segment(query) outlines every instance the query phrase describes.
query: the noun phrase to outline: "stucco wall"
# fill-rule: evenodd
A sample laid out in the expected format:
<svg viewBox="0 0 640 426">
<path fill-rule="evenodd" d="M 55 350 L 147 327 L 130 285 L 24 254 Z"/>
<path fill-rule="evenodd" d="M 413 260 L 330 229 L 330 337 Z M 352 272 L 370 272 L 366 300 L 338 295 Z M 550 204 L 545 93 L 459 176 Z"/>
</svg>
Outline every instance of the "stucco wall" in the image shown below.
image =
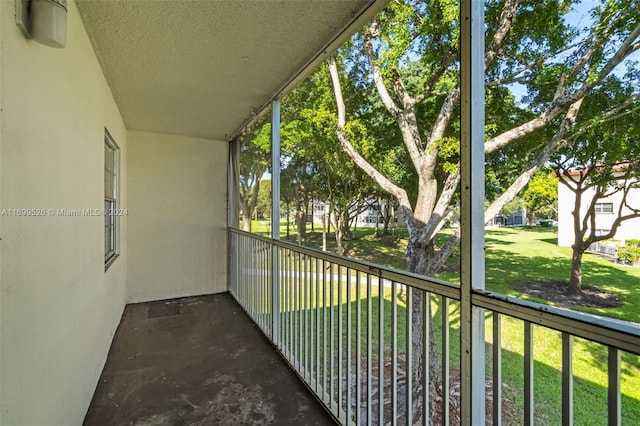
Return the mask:
<svg viewBox="0 0 640 426">
<path fill-rule="evenodd" d="M 129 241 L 128 300 L 134 302 L 204 294 L 226 291 L 227 248 L 226 225 L 227 217 L 226 202 L 227 156 L 228 144 L 224 142 L 180 136 L 133 131 L 128 131 Z"/>
<path fill-rule="evenodd" d="M 573 211 L 575 207 L 575 196 L 565 185 L 558 183 L 558 246 L 571 246 L 574 241 Z M 596 215 L 596 229 L 610 230 L 614 221 L 617 217 L 618 208 L 622 202 L 622 191 L 601 199 L 597 203 L 613 203 L 614 213 L 601 213 Z M 628 239 L 640 239 L 640 218 L 635 218 L 623 222 L 618 229 L 614 238 L 621 241 Z M 584 193 L 580 211 L 581 217 L 585 217 L 584 216 L 595 192 L 593 189 L 589 189 Z M 640 189 L 632 189 L 629 194 L 627 201 L 629 205 L 635 208 L 640 208 Z M 630 210 L 625 207 L 622 214 L 629 214 Z"/>
<path fill-rule="evenodd" d="M 68 425 L 81 424 L 89 404 L 124 306 L 127 248 L 125 239 L 121 237 L 120 256 L 106 273 L 104 269 L 104 217 L 61 217 L 48 209 L 100 209 L 104 207 L 103 171 L 104 128 L 108 129 L 121 148 L 122 174 L 126 173 L 127 151 L 126 133 L 123 122 L 93 51 L 74 3 L 69 1 L 67 44 L 66 49 L 53 49 L 26 39 L 15 24 L 13 1 L 0 1 L 0 183 L 0 209 L 44 209 L 44 217 L 19 217 L 7 212 L 0 218 L 0 319 L 2 344 L 0 350 L 0 425 Z M 127 217 L 121 219 L 120 236 L 126 235 Z M 126 208 L 126 188 L 121 185 L 121 206 Z"/>
</svg>

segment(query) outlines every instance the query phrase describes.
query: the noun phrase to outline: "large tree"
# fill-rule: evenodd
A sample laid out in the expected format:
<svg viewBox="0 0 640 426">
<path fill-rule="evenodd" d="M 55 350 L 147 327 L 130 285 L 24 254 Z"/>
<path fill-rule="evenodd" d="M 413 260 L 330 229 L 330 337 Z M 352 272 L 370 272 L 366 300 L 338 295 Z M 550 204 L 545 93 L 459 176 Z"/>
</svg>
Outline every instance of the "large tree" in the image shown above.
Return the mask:
<svg viewBox="0 0 640 426">
<path fill-rule="evenodd" d="M 544 168 L 533 176 L 524 190 L 522 194 L 527 210 L 527 215 L 530 221 L 532 221 L 538 218 L 557 219 L 558 197 L 558 183 L 556 177 L 548 168 Z"/>
<path fill-rule="evenodd" d="M 458 9 L 454 2 L 438 1 L 392 2 L 349 47 L 358 51 L 348 55 L 350 61 L 367 61 L 366 71 L 357 76 L 353 71 L 365 69 L 364 65 L 349 63 L 349 77 L 370 78 L 385 109 L 395 122 L 418 179 L 418 191 L 413 200 L 408 192 L 379 170 L 358 150 L 346 131 L 352 118 L 348 117 L 342 87 L 348 75 L 341 75 L 336 57 L 329 60 L 337 107 L 339 142 L 360 168 L 397 199 L 404 214 L 410 235 L 407 256 L 409 271 L 427 274 L 436 272 L 456 244 L 447 244 L 448 253 L 433 253 L 433 237 L 442 225 L 460 179 L 455 145 L 459 130 L 458 112 L 460 96 L 458 81 Z M 639 48 L 640 13 L 633 1 L 613 1 L 591 11 L 593 22 L 586 31 L 572 27 L 564 17 L 576 1 L 527 2 L 522 0 L 508 0 L 503 2 L 487 1 L 486 17 L 488 30 L 485 64 L 489 129 L 485 149 L 487 155 L 519 145 L 521 170 L 507 189 L 487 208 L 486 217 L 494 217 L 565 142 L 565 134 L 576 122 L 583 101 L 614 69 Z M 504 114 L 509 92 L 515 83 L 527 89 L 528 105 L 524 112 L 513 109 Z M 620 102 L 619 107 L 632 107 L 638 100 L 637 93 Z M 629 75 L 629 84 L 637 82 L 637 75 Z"/>
<path fill-rule="evenodd" d="M 363 201 L 375 191 L 375 184 L 364 176 L 363 173 L 341 149 L 335 149 L 337 139 L 334 131 L 336 124 L 335 109 L 329 74 L 325 66 L 283 99 L 283 115 L 282 148 L 285 166 L 282 173 L 283 187 L 290 187 L 296 211 L 296 222 L 298 229 L 299 243 L 303 243 L 308 210 L 314 200 L 327 204 L 335 234 L 337 251 L 341 256 L 345 251 L 345 244 L 351 235 L 350 227 L 356 214 L 362 209 Z M 363 147 L 360 120 L 354 120 L 348 131 L 351 135 L 357 136 Z M 349 101 L 354 104 L 360 103 L 357 92 L 351 88 L 350 92 L 354 95 Z"/>
<path fill-rule="evenodd" d="M 459 156 L 459 12 L 456 2 L 441 0 L 424 1 L 407 0 L 392 2 L 347 46 L 350 51 L 328 59 L 337 108 L 337 136 L 344 150 L 362 170 L 399 202 L 409 233 L 406 257 L 409 272 L 431 275 L 439 269 L 458 243 L 460 233 L 454 232 L 448 242 L 436 252 L 433 238 L 443 225 L 460 181 Z M 567 141 L 566 134 L 576 125 L 583 102 L 621 64 L 640 47 L 640 9 L 633 0 L 612 0 L 589 11 L 586 28 L 577 28 L 566 16 L 580 1 L 562 0 L 535 1 L 515 0 L 486 0 L 486 35 L 485 66 L 487 119 L 485 153 L 488 158 L 505 153 L 518 153 L 518 172 L 513 174 L 505 188 L 486 209 L 485 218 L 492 218 L 509 202 Z M 350 78 L 360 79 L 362 88 L 373 87 L 387 115 L 395 122 L 404 148 L 416 175 L 418 192 L 413 194 L 378 168 L 348 132 L 350 122 L 358 117 L 363 108 L 349 110 L 342 87 Z M 423 303 L 420 292 L 414 292 L 413 311 L 416 377 L 415 383 L 419 384 Z M 620 112 L 634 107 L 638 101 L 638 76 L 634 67 L 627 76 L 626 84 L 635 90 L 617 105 L 609 106 L 610 110 Z M 514 104 L 511 93 L 514 87 L 525 89 L 527 95 Z"/>
<path fill-rule="evenodd" d="M 239 204 L 243 228 L 247 232 L 251 232 L 251 219 L 258 203 L 261 180 L 267 170 L 269 165 L 270 141 L 270 131 L 271 127 L 270 123 L 265 123 L 263 120 L 251 128 L 246 130 L 239 138 L 240 149 L 239 166 L 239 180 L 240 184 L 239 193 Z"/>
<path fill-rule="evenodd" d="M 575 297 L 582 297 L 582 259 L 585 252 L 593 243 L 613 238 L 622 224 L 628 220 L 640 217 L 640 201 L 637 196 L 639 190 L 640 164 L 640 126 L 638 122 L 638 107 L 625 109 L 625 111 L 613 113 L 612 105 L 616 106 L 633 95 L 618 76 L 610 76 L 585 102 L 583 109 L 584 120 L 569 131 L 567 136 L 568 144 L 555 157 L 553 161 L 556 176 L 560 184 L 573 195 L 572 224 L 573 241 L 569 293 Z M 605 204 L 612 207 L 610 212 L 599 211 Z"/>
<path fill-rule="evenodd" d="M 613 238 L 622 223 L 628 220 L 640 217 L 640 200 L 635 200 L 629 195 L 640 190 L 640 184 L 637 180 L 638 168 L 637 161 L 615 164 L 590 161 L 588 166 L 571 167 L 569 161 L 562 161 L 557 164 L 557 170 L 559 181 L 562 185 L 569 189 L 574 198 L 574 204 L 572 212 L 572 229 L 574 237 L 572 248 L 571 270 L 569 284 L 569 294 L 575 297 L 582 297 L 582 262 L 583 254 L 593 243 Z M 614 216 L 607 229 L 598 229 L 598 217 L 602 213 Z M 604 204 L 611 205 L 612 209 L 609 213 L 600 211 L 596 208 Z M 616 203 L 610 203 L 611 199 L 615 199 Z"/>
</svg>

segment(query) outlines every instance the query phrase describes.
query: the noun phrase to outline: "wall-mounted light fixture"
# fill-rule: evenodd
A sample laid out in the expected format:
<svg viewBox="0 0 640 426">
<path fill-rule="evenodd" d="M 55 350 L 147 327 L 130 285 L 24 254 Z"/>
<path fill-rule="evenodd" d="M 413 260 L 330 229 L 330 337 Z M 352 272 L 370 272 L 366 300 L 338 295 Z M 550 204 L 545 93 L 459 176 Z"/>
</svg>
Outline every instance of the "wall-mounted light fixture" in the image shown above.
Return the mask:
<svg viewBox="0 0 640 426">
<path fill-rule="evenodd" d="M 16 0 L 16 20 L 18 25 L 26 36 L 50 47 L 61 48 L 65 47 L 66 43 L 67 0 Z"/>
</svg>

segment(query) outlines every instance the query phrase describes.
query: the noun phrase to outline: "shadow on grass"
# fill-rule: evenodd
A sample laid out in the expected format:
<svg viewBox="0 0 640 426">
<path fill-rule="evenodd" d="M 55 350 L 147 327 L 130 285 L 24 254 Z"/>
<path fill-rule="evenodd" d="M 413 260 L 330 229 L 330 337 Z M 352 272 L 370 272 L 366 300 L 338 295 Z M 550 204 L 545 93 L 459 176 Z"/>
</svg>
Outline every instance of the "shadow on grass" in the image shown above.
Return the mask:
<svg viewBox="0 0 640 426">
<path fill-rule="evenodd" d="M 562 424 L 562 372 L 560 368 L 555 368 L 535 359 L 533 368 L 534 382 L 534 410 L 535 424 Z M 574 392 L 573 396 L 574 424 L 599 426 L 607 423 L 607 403 L 608 391 L 606 386 L 602 386 L 589 380 L 574 376 L 573 381 Z M 521 354 L 502 348 L 502 360 L 503 395 L 514 398 L 512 415 L 514 424 L 521 424 L 524 420 L 524 359 Z M 623 418 L 622 424 L 640 424 L 640 400 L 622 394 L 621 398 Z M 492 369 L 490 359 L 494 345 L 487 344 L 488 374 Z M 606 372 L 606 363 L 602 367 Z"/>
<path fill-rule="evenodd" d="M 583 345 L 588 348 L 588 352 L 592 358 L 592 364 L 602 366 L 606 368 L 608 364 L 608 353 L 605 347 L 602 345 L 588 340 L 580 339 Z M 621 351 L 621 367 L 620 372 L 625 375 L 632 376 L 640 375 L 640 356 Z"/>
<path fill-rule="evenodd" d="M 522 294 L 518 289 L 518 285 L 528 282 L 542 280 L 549 280 L 568 281 L 570 274 L 570 258 L 565 258 L 534 256 L 525 256 L 505 250 L 492 248 L 486 251 L 486 285 L 487 289 L 512 296 L 520 297 L 547 304 L 546 301 Z M 637 290 L 637 277 L 618 267 L 594 261 L 590 255 L 585 255 L 583 262 L 583 285 L 612 293 L 619 298 L 622 303 L 620 307 L 612 308 L 598 308 L 572 307 L 572 309 L 634 322 L 640 322 L 640 310 L 631 307 L 640 307 L 640 294 Z"/>
<path fill-rule="evenodd" d="M 489 234 L 501 236 L 512 235 L 513 233 L 513 229 L 516 229 L 514 228 L 509 228 L 505 230 L 492 228 L 488 228 L 487 231 L 491 233 Z"/>
<path fill-rule="evenodd" d="M 505 245 L 506 246 L 516 244 L 515 242 L 498 239 L 489 237 L 490 236 L 485 235 L 485 244 L 501 245 Z M 493 235 L 496 232 L 492 232 Z"/>
<path fill-rule="evenodd" d="M 558 240 L 558 238 L 556 237 L 552 238 L 547 238 L 539 239 L 539 241 L 540 241 L 551 244 L 555 246 L 557 246 Z"/>
<path fill-rule="evenodd" d="M 297 336 L 290 344 L 286 338 L 282 343 L 286 349 L 293 348 L 294 355 L 303 357 L 307 369 L 321 371 L 327 363 L 322 360 L 323 355 L 329 353 L 335 364 L 344 366 L 350 362 L 352 377 L 356 377 L 356 370 L 360 368 L 359 377 L 368 377 L 365 362 L 356 362 L 357 307 L 359 302 L 355 300 L 318 309 L 299 309 L 283 313 L 281 324 L 293 324 L 290 336 Z M 534 412 L 536 424 L 560 424 L 562 419 L 562 370 L 550 365 L 538 349 L 534 363 Z M 506 423 L 523 424 L 524 408 L 524 356 L 508 347 L 513 343 L 504 340 L 510 337 L 503 329 L 503 340 L 501 354 L 503 400 L 507 399 Z M 607 424 L 607 387 L 579 377 L 574 377 L 574 416 L 576 424 L 587 425 Z M 372 294 L 369 313 L 367 299 L 360 299 L 360 315 L 361 356 L 366 356 L 369 343 L 376 367 L 380 346 L 379 323 L 379 297 Z M 460 343 L 458 302 L 450 305 L 449 352 L 452 389 L 458 389 Z M 393 311 L 389 293 L 385 290 L 382 319 L 384 331 L 382 340 L 385 370 L 385 377 L 391 377 L 392 337 L 391 315 Z M 398 358 L 402 360 L 407 351 L 406 326 L 406 309 L 400 303 L 397 307 L 397 343 Z M 622 394 L 623 424 L 640 424 L 640 400 Z M 432 316 L 439 356 L 442 357 L 442 320 L 440 298 L 434 298 Z M 492 343 L 486 343 L 487 376 L 490 381 L 492 369 Z M 300 339 L 305 331 L 314 329 L 314 325 L 319 334 Z M 594 348 L 597 359 L 601 360 L 601 350 Z M 406 300 L 403 293 L 399 293 L 397 301 Z M 459 394 L 455 393 L 450 397 L 454 400 L 459 399 Z M 313 353 L 320 353 L 320 362 L 314 357 Z M 378 382 L 374 374 L 374 393 Z M 398 376 L 403 377 L 405 371 L 399 371 Z M 342 319 L 342 325 L 338 327 L 338 318 Z M 606 361 L 600 367 L 606 371 Z M 398 369 L 402 370 L 404 364 L 400 362 Z M 367 333 L 371 334 L 371 340 L 367 341 Z M 327 323 L 333 314 L 333 323 Z M 372 321 L 367 328 L 368 317 Z M 316 341 L 320 346 L 316 352 Z M 346 323 L 349 316 L 352 323 Z M 286 334 L 288 325 L 284 325 Z M 437 371 L 430 374 L 441 374 Z M 348 349 L 347 340 L 351 345 Z"/>
</svg>

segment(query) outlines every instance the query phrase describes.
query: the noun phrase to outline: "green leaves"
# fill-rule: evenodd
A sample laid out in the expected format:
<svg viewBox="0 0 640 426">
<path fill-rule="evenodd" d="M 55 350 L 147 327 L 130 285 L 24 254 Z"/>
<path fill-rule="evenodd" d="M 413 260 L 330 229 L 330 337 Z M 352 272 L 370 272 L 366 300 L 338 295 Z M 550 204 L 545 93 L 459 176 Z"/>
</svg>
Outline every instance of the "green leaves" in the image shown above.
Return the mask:
<svg viewBox="0 0 640 426">
<path fill-rule="evenodd" d="M 557 216 L 558 186 L 558 178 L 548 170 L 544 169 L 534 175 L 523 192 L 522 197 L 529 212 L 532 216 L 549 218 Z"/>
</svg>

